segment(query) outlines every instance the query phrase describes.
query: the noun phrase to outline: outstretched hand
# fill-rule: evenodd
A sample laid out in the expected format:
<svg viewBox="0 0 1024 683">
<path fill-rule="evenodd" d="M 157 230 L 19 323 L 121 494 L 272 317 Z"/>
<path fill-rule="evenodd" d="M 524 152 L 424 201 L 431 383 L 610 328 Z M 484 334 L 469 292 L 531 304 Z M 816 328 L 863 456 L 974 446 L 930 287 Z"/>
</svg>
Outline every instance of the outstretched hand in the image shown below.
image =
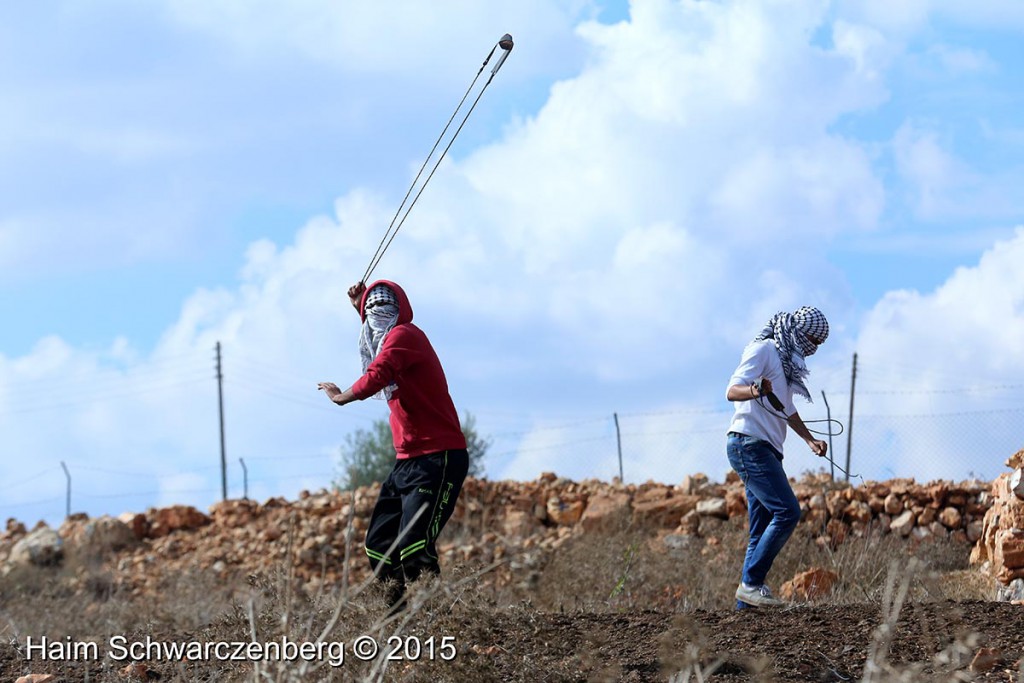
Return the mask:
<svg viewBox="0 0 1024 683">
<path fill-rule="evenodd" d="M 318 383 L 318 390 L 322 390 L 326 393 L 327 397 L 333 401 L 335 397 L 342 393 L 339 387 L 335 383 L 329 382 Z"/>
<path fill-rule="evenodd" d="M 814 454 L 820 457 L 825 457 L 827 453 L 827 442 L 820 440 L 809 440 L 808 444 Z"/>
<path fill-rule="evenodd" d="M 337 405 L 342 406 L 353 401 L 358 400 L 353 393 L 351 388 L 342 391 L 337 385 L 331 382 L 322 382 L 317 385 L 319 390 L 324 391 L 328 398 Z"/>
</svg>

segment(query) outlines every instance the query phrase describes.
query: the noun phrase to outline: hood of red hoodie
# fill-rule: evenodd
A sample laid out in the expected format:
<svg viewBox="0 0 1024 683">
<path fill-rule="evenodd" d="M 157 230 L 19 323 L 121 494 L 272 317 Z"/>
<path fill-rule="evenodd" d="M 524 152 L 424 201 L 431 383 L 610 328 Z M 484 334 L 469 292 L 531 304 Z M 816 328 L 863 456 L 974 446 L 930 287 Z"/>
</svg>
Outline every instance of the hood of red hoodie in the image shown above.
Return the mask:
<svg viewBox="0 0 1024 683">
<path fill-rule="evenodd" d="M 366 299 L 370 291 L 377 285 L 384 285 L 392 289 L 397 297 L 399 310 L 397 324 L 401 324 L 410 323 L 413 318 L 413 310 L 406 294 L 402 288 L 394 282 L 386 280 L 378 280 L 367 286 L 361 298 L 359 309 L 361 320 L 365 322 L 365 305 Z"/>
</svg>

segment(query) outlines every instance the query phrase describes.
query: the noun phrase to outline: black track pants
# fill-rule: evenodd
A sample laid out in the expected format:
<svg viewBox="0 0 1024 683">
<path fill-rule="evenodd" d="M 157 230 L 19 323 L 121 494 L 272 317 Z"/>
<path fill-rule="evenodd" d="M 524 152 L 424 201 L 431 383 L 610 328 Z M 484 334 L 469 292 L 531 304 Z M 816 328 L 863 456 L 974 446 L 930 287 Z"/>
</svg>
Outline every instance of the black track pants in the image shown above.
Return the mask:
<svg viewBox="0 0 1024 683">
<path fill-rule="evenodd" d="M 468 455 L 465 449 L 440 452 L 397 461 L 392 471 L 383 484 L 369 524 L 365 545 L 371 566 L 375 570 L 381 565 L 378 576 L 382 579 L 394 578 L 401 584 L 414 580 L 424 571 L 440 574 L 435 541 L 452 513 L 468 469 Z"/>
</svg>

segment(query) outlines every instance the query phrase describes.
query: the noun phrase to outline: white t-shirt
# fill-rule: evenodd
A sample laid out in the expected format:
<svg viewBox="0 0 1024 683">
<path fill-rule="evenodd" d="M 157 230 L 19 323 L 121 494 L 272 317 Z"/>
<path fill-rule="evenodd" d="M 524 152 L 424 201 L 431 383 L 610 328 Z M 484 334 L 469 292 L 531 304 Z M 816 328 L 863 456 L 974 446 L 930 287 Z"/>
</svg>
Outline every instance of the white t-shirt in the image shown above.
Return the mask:
<svg viewBox="0 0 1024 683">
<path fill-rule="evenodd" d="M 779 354 L 772 339 L 749 343 L 743 352 L 740 363 L 732 375 L 728 386 L 748 386 L 763 377 L 771 381 L 773 394 L 783 403 L 785 416 L 797 412 L 793 402 L 793 393 L 786 379 Z M 787 431 L 787 422 L 771 405 L 767 398 L 742 401 L 734 401 L 735 412 L 728 431 L 758 438 L 768 442 L 781 454 Z"/>
</svg>

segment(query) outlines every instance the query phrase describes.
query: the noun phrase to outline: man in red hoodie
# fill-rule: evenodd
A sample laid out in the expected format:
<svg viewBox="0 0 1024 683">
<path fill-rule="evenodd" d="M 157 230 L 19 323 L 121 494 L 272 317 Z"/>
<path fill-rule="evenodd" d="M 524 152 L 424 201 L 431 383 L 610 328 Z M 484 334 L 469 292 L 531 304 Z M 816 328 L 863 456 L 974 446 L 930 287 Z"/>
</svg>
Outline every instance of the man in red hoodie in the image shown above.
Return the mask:
<svg viewBox="0 0 1024 683">
<path fill-rule="evenodd" d="M 468 469 L 466 443 L 441 364 L 426 335 L 412 323 L 413 312 L 405 292 L 394 282 L 380 280 L 367 287 L 360 281 L 347 292 L 362 321 L 359 345 L 364 374 L 346 391 L 327 381 L 317 385 L 338 406 L 372 397 L 387 400 L 390 410 L 390 423 L 397 459 L 392 471 L 382 485 L 367 531 L 365 547 L 371 566 L 380 580 L 391 581 L 389 599 L 393 608 L 402 606 L 405 586 L 425 572 L 440 574 L 435 541 L 452 513 Z"/>
</svg>

